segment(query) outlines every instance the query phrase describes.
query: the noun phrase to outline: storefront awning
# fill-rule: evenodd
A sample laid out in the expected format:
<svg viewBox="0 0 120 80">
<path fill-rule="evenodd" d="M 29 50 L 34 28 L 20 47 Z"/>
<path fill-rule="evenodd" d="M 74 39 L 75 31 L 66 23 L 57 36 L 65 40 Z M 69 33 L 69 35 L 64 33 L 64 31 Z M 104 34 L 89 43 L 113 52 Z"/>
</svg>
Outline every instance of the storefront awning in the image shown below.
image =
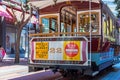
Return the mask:
<svg viewBox="0 0 120 80">
<path fill-rule="evenodd" d="M 18 10 L 14 10 L 16 17 L 18 20 L 22 20 L 21 19 L 22 12 Z M 31 23 L 35 23 L 34 24 L 38 23 L 38 19 L 33 15 L 30 20 L 29 22 Z M 25 20 L 31 15 L 27 13 L 26 13 L 25 14 Z M 10 8 L 7 8 L 7 9 L 12 16 L 13 14 Z"/>
<path fill-rule="evenodd" d="M 12 19 L 11 15 L 1 6 L 0 7 L 0 16 L 4 16 L 4 17 Z"/>
</svg>

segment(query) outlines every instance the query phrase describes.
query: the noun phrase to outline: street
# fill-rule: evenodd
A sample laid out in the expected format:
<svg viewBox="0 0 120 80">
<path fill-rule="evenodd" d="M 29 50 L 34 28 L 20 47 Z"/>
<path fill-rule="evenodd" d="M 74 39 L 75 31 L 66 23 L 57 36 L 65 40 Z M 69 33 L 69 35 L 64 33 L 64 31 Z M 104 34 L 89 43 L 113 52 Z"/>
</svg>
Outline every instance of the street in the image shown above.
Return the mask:
<svg viewBox="0 0 120 80">
<path fill-rule="evenodd" d="M 28 73 L 28 69 L 27 62 L 24 58 L 22 58 L 19 64 L 14 64 L 14 59 L 6 59 L 2 62 L 0 62 L 0 80 L 70 80 L 70 78 L 71 76 L 64 78 L 62 77 L 60 73 L 58 73 L 58 72 L 54 74 L 51 70 L 45 70 L 34 72 L 32 72 Z M 99 73 L 99 74 L 92 78 L 90 77 L 91 78 L 84 76 L 80 77 L 77 79 L 75 80 L 120 80 L 120 74 L 119 76 L 120 70 L 120 63 L 115 65 L 114 64 L 113 68 L 106 70 L 103 71 Z"/>
</svg>

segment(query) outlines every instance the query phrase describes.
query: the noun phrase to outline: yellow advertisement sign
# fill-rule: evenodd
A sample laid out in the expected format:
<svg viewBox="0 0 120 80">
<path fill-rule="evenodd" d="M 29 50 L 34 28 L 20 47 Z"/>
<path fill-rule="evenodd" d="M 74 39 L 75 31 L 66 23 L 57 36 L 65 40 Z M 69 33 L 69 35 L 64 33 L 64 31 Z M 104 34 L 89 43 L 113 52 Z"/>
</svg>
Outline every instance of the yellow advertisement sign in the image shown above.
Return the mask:
<svg viewBox="0 0 120 80">
<path fill-rule="evenodd" d="M 36 54 L 35 58 L 38 59 L 45 59 L 43 60 L 48 59 L 48 42 L 36 42 L 35 45 L 35 49 L 36 53 L 35 51 Z"/>
<path fill-rule="evenodd" d="M 68 60 L 75 61 L 80 60 L 80 41 L 64 41 L 64 51 L 63 58 L 64 60 Z"/>
</svg>

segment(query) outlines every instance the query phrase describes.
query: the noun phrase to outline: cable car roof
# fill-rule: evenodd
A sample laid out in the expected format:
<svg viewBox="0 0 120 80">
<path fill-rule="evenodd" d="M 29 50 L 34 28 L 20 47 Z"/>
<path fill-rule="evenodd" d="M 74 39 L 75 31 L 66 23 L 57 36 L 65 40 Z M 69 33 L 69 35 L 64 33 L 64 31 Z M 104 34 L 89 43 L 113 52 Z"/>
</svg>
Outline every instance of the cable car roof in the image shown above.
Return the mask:
<svg viewBox="0 0 120 80">
<path fill-rule="evenodd" d="M 100 0 L 35 0 L 31 0 L 30 3 L 35 6 L 39 8 L 40 9 L 44 8 L 51 5 L 54 5 L 55 3 L 54 1 L 56 1 L 56 3 L 57 4 L 58 3 L 70 1 L 80 1 L 81 2 L 86 1 L 90 2 L 90 1 L 94 3 L 100 3 Z"/>
</svg>

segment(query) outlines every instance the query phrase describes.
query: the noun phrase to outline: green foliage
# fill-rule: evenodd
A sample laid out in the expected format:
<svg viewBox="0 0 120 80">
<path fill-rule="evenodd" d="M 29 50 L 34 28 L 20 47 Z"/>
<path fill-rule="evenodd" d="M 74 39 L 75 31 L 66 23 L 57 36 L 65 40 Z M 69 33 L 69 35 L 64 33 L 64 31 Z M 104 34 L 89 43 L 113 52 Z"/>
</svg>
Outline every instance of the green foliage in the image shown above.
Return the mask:
<svg viewBox="0 0 120 80">
<path fill-rule="evenodd" d="M 120 1 L 117 1 L 116 5 L 117 3 L 116 10 L 119 10 L 120 8 Z"/>
<path fill-rule="evenodd" d="M 114 0 L 114 3 L 116 3 L 120 0 Z"/>
<path fill-rule="evenodd" d="M 30 9 L 30 6 L 28 4 L 29 0 L 23 0 L 26 2 L 24 2 L 26 10 L 26 11 Z"/>
<path fill-rule="evenodd" d="M 118 11 L 117 17 L 120 18 L 120 11 Z"/>
<path fill-rule="evenodd" d="M 31 0 L 26 0 L 26 5 L 29 1 Z"/>
<path fill-rule="evenodd" d="M 30 10 L 30 5 L 28 4 L 29 0 L 20 0 L 20 1 L 22 5 L 23 10 L 26 11 Z"/>
<path fill-rule="evenodd" d="M 23 7 L 22 7 L 24 11 L 28 11 L 30 8 L 31 7 L 27 4 L 23 4 Z"/>
<path fill-rule="evenodd" d="M 117 4 L 116 9 L 118 13 L 117 16 L 119 19 L 120 15 L 120 0 L 114 0 L 114 3 Z"/>
</svg>

